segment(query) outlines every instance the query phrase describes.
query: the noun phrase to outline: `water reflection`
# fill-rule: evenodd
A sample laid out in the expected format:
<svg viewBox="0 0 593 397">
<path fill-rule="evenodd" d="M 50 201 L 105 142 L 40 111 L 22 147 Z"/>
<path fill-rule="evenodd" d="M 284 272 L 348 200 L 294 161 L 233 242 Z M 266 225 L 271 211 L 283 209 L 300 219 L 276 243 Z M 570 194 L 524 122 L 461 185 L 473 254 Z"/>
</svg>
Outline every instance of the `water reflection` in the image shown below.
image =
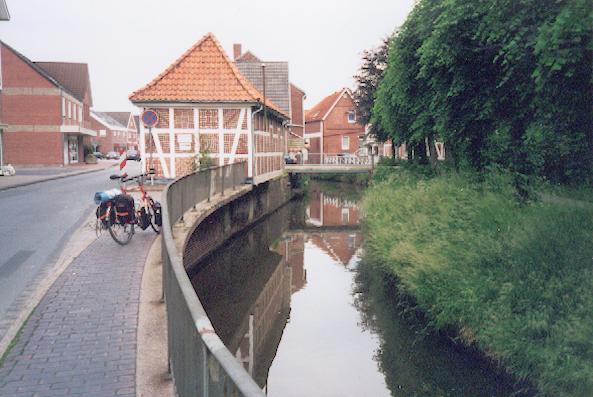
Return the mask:
<svg viewBox="0 0 593 397">
<path fill-rule="evenodd" d="M 401 318 L 396 308 L 398 303 L 388 298 L 390 288 L 370 273 L 367 266 L 360 265 L 363 239 L 358 223 L 360 214 L 357 203 L 361 193 L 349 185 L 311 183 L 306 199 L 291 202 L 196 265 L 190 278 L 220 338 L 269 396 L 421 396 L 495 396 L 510 395 L 509 390 L 501 380 L 471 358 L 458 353 L 437 339 L 422 341 Z"/>
</svg>

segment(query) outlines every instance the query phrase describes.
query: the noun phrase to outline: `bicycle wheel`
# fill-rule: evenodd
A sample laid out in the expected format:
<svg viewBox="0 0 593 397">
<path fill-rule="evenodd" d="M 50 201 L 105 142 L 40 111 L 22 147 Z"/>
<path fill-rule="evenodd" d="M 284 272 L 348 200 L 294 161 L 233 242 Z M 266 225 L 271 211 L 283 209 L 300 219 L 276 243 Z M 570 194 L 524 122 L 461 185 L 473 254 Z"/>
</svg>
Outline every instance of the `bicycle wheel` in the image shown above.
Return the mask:
<svg viewBox="0 0 593 397">
<path fill-rule="evenodd" d="M 149 198 L 148 213 L 147 213 L 149 220 L 151 228 L 153 229 L 155 233 L 159 234 L 161 230 L 161 225 L 156 223 L 155 209 L 154 211 L 155 205 L 153 198 Z"/>
<path fill-rule="evenodd" d="M 114 212 L 112 211 L 109 217 L 110 221 L 108 226 L 109 232 L 111 236 L 115 242 L 121 245 L 125 245 L 129 243 L 134 233 L 134 225 L 127 223 L 120 223 L 117 219 Z"/>
</svg>

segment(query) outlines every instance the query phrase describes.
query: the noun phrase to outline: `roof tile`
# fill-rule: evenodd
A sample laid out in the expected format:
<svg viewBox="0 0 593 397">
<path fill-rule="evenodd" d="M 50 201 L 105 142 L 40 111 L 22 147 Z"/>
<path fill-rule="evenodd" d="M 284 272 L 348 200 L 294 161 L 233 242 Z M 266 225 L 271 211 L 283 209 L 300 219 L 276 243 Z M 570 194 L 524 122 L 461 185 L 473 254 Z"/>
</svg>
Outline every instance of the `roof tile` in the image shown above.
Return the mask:
<svg viewBox="0 0 593 397">
<path fill-rule="evenodd" d="M 336 101 L 340 95 L 344 92 L 344 88 L 331 94 L 323 99 L 312 108 L 306 111 L 305 118 L 305 122 L 311 122 L 318 121 L 322 120 L 332 106 Z"/>
<path fill-rule="evenodd" d="M 235 65 L 230 60 L 213 34 L 208 33 L 157 77 L 144 87 L 132 93 L 129 98 L 133 102 L 258 102 L 263 96 L 237 69 Z M 265 105 L 286 116 L 277 106 L 267 99 Z"/>
</svg>

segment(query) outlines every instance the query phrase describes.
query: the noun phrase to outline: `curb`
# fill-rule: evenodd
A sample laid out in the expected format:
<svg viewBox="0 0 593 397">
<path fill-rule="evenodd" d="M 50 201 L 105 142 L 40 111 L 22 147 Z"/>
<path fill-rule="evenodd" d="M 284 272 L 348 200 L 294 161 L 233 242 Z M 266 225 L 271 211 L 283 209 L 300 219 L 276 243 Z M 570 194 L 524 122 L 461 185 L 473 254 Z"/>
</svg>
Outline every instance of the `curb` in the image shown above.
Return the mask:
<svg viewBox="0 0 593 397">
<path fill-rule="evenodd" d="M 0 187 L 0 191 L 3 191 L 16 188 L 54 180 L 61 179 L 73 176 L 81 175 L 96 172 L 103 171 L 116 166 L 118 164 L 115 164 L 108 167 L 104 168 L 72 172 L 54 176 L 47 178 L 26 182 L 20 184 L 4 187 Z"/>
<path fill-rule="evenodd" d="M 0 358 L 5 355 L 14 339 L 18 336 L 19 331 L 22 327 L 54 283 L 63 272 L 66 271 L 70 264 L 97 239 L 95 232 L 91 231 L 90 224 L 95 220 L 95 215 L 91 210 L 91 214 L 84 220 L 82 225 L 74 232 L 64 247 L 60 255 L 51 268 L 47 270 L 47 274 L 45 278 L 37 287 L 30 297 L 30 301 L 20 312 L 16 320 L 0 340 Z"/>
</svg>

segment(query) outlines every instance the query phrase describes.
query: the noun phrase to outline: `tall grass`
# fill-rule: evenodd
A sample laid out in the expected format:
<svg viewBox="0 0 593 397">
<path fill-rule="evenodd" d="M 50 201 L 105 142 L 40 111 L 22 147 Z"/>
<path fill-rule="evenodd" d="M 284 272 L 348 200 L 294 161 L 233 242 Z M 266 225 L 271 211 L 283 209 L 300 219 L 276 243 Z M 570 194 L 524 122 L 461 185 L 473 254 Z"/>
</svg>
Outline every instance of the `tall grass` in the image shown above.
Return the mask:
<svg viewBox="0 0 593 397">
<path fill-rule="evenodd" d="M 567 202 L 531 202 L 523 205 L 517 202 L 509 179 L 498 173 L 479 182 L 467 175 L 449 174 L 438 176 L 423 175 L 401 168 L 377 174 L 378 179 L 368 191 L 363 201 L 366 255 L 372 262 L 397 275 L 404 291 L 415 299 L 419 308 L 427 314 L 436 329 L 454 329 L 466 343 L 474 345 L 499 362 L 518 378 L 530 380 L 543 396 L 593 396 L 593 206 L 574 206 Z"/>
</svg>

